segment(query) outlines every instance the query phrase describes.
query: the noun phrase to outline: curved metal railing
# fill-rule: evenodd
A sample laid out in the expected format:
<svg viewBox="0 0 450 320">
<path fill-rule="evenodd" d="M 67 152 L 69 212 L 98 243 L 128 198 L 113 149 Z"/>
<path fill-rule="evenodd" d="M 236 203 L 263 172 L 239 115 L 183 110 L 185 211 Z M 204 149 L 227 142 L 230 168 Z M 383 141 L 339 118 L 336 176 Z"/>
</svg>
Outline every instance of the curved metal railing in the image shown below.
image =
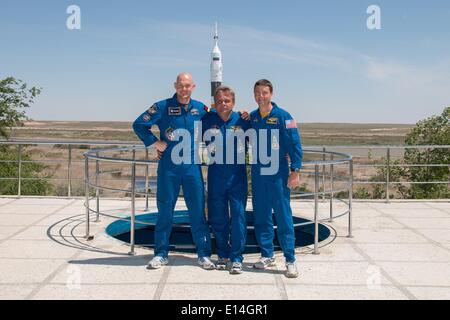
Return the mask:
<svg viewBox="0 0 450 320">
<path fill-rule="evenodd" d="M 95 149 L 83 153 L 85 160 L 85 201 L 84 205 L 86 209 L 86 238 L 89 240 L 93 238 L 90 234 L 90 215 L 94 213 L 98 222 L 100 215 L 117 219 L 130 221 L 130 254 L 135 254 L 135 224 L 148 225 L 145 221 L 136 220 L 136 196 L 145 196 L 145 210 L 149 209 L 149 166 L 157 165 L 157 159 L 149 159 L 149 152 L 152 148 L 141 146 Z M 296 224 L 293 226 L 298 227 L 303 225 L 314 224 L 314 254 L 318 254 L 319 223 L 327 221 L 331 222 L 336 218 L 348 215 L 348 237 L 352 237 L 352 201 L 353 175 L 353 160 L 351 155 L 338 152 L 303 149 L 304 159 L 311 157 L 317 157 L 321 159 L 304 160 L 302 164 L 301 175 L 312 175 L 314 179 L 314 190 L 310 192 L 304 191 L 291 191 L 291 199 L 314 198 L 314 220 Z M 102 162 L 109 163 L 125 163 L 131 165 L 130 188 L 126 189 L 100 185 L 99 178 L 102 174 L 99 168 Z M 110 214 L 100 210 L 100 190 L 106 190 L 114 192 L 125 192 L 130 195 L 131 211 L 128 217 Z M 136 191 L 136 166 L 145 166 L 145 191 Z M 329 200 L 329 217 L 319 219 L 319 199 L 320 195 L 324 201 L 327 196 Z M 335 214 L 334 200 L 344 203 L 345 211 Z M 109 153 L 115 153 L 124 151 L 127 155 L 122 158 L 115 156 L 110 156 Z M 95 173 L 91 174 L 89 169 L 91 161 L 95 161 Z M 344 167 L 344 174 L 339 175 L 335 170 L 336 166 Z M 336 196 L 338 194 L 348 194 L 347 200 Z M 96 203 L 95 210 L 90 205 L 90 201 L 95 199 Z M 135 155 L 140 151 L 144 151 L 144 155 L 140 158 Z M 335 182 L 339 182 L 342 186 L 337 189 Z M 329 188 L 325 188 L 327 178 L 329 182 Z M 91 196 L 91 189 L 95 190 L 95 195 Z M 322 188 L 318 187 L 322 178 Z M 330 167 L 327 173 L 326 167 Z"/>
<path fill-rule="evenodd" d="M 84 140 L 34 140 L 0 140 L 0 146 L 5 145 L 11 147 L 8 151 L 9 156 L 0 158 L 0 166 L 6 165 L 16 172 L 10 170 L 6 176 L 0 176 L 0 183 L 7 183 L 13 185 L 8 193 L 0 196 L 9 196 L 15 194 L 19 197 L 26 195 L 27 191 L 24 192 L 23 184 L 28 182 L 39 181 L 47 182 L 56 188 L 50 196 L 70 197 L 84 196 L 84 176 L 82 150 L 96 146 L 100 147 L 137 146 L 143 145 L 140 141 Z M 450 164 L 446 162 L 437 163 L 427 160 L 414 163 L 405 162 L 403 153 L 407 150 L 450 150 L 450 145 L 345 145 L 321 146 L 307 145 L 309 149 L 326 151 L 330 150 L 353 154 L 354 164 L 354 175 L 353 186 L 359 188 L 363 191 L 368 191 L 373 187 L 378 189 L 377 194 L 359 196 L 358 199 L 383 199 L 388 203 L 393 199 L 405 199 L 403 194 L 395 190 L 401 186 L 428 185 L 446 185 L 450 187 L 450 179 L 421 179 L 417 177 L 414 180 L 398 176 L 395 172 L 397 169 L 408 170 L 412 168 L 445 168 L 450 169 Z M 45 174 L 33 175 L 26 174 L 27 167 L 35 164 L 47 167 L 49 175 Z M 31 147 L 36 147 L 37 152 L 31 157 L 26 151 Z M 121 179 L 111 178 L 109 180 L 113 183 L 120 181 Z M 51 152 L 55 148 L 63 152 L 54 154 Z M 325 178 L 322 174 L 322 185 Z"/>
</svg>

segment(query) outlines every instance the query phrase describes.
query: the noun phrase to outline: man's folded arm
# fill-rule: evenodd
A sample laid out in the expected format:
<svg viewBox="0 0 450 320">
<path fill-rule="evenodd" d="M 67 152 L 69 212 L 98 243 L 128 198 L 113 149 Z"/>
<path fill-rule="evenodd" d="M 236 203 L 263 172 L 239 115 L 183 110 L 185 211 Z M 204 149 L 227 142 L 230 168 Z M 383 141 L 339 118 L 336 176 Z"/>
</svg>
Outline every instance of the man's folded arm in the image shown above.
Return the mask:
<svg viewBox="0 0 450 320">
<path fill-rule="evenodd" d="M 151 129 L 153 125 L 158 125 L 161 118 L 161 111 L 159 107 L 155 104 L 143 113 L 134 121 L 133 125 L 133 129 L 135 133 L 144 144 L 147 147 L 154 143 L 159 139 L 152 133 Z"/>
</svg>

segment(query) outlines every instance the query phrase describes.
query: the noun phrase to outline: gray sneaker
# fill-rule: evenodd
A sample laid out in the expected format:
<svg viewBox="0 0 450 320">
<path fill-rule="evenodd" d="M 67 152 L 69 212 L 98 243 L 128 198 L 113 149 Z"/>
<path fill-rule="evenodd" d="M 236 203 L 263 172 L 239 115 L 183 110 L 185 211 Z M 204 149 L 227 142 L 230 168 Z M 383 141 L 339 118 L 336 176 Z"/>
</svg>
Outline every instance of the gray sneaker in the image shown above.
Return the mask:
<svg viewBox="0 0 450 320">
<path fill-rule="evenodd" d="M 226 270 L 227 266 L 229 260 L 226 258 L 219 258 L 217 263 L 216 264 L 216 269 L 219 270 Z"/>
<path fill-rule="evenodd" d="M 266 269 L 267 267 L 276 266 L 276 262 L 274 258 L 261 257 L 258 262 L 256 262 L 253 266 L 254 268 L 259 269 Z"/>
<path fill-rule="evenodd" d="M 168 263 L 168 259 L 160 256 L 156 256 L 151 260 L 149 262 L 146 268 L 149 269 L 158 269 L 162 267 L 163 265 L 167 265 Z"/>
<path fill-rule="evenodd" d="M 299 274 L 296 262 L 291 262 L 293 263 L 286 263 L 286 271 L 285 276 L 288 278 L 296 278 L 300 275 Z"/>
<path fill-rule="evenodd" d="M 241 274 L 243 272 L 243 268 L 242 263 L 238 262 L 233 262 L 231 268 L 229 272 L 231 274 Z"/>
<path fill-rule="evenodd" d="M 207 270 L 211 270 L 215 269 L 215 265 L 214 264 L 211 260 L 210 257 L 203 257 L 198 259 L 198 263 L 203 269 Z"/>
</svg>

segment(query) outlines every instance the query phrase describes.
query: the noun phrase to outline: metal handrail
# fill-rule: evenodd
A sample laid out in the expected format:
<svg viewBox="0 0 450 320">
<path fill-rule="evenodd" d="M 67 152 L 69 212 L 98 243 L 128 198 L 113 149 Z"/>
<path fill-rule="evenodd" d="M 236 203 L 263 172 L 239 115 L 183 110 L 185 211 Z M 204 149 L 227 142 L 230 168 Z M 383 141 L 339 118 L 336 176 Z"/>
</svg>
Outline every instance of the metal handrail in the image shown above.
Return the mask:
<svg viewBox="0 0 450 320">
<path fill-rule="evenodd" d="M 90 214 L 95 212 L 98 220 L 100 215 L 130 221 L 130 250 L 129 254 L 135 254 L 135 224 L 145 225 L 149 223 L 136 219 L 136 195 L 139 194 L 145 195 L 145 210 L 148 210 L 148 199 L 149 195 L 148 188 L 148 179 L 146 179 L 145 192 L 136 192 L 136 166 L 147 166 L 157 163 L 157 160 L 148 160 L 148 148 L 141 146 L 103 149 L 95 149 L 83 153 L 85 160 L 85 184 L 86 230 L 86 238 L 91 240 L 90 229 Z M 348 231 L 348 237 L 352 237 L 351 222 L 352 209 L 353 169 L 353 163 L 352 156 L 344 153 L 329 151 L 322 151 L 303 149 L 304 154 L 310 153 L 323 156 L 324 160 L 328 155 L 331 160 L 303 161 L 303 167 L 314 167 L 315 186 L 314 192 L 303 192 L 299 194 L 294 194 L 292 198 L 310 196 L 314 196 L 314 220 L 296 224 L 295 227 L 305 225 L 314 224 L 314 254 L 319 254 L 318 241 L 318 224 L 325 221 L 331 222 L 335 219 L 347 215 L 349 216 Z M 113 162 L 126 163 L 131 165 L 130 189 L 121 189 L 98 185 L 98 177 L 101 173 L 98 164 L 103 161 L 108 162 Z M 129 217 L 115 216 L 109 213 L 100 210 L 100 189 L 129 192 L 131 200 L 131 211 Z M 335 189 L 333 183 L 333 175 L 325 175 L 325 166 L 330 166 L 330 173 L 335 165 L 348 165 L 349 174 L 346 177 L 346 183 L 343 188 Z M 342 199 L 337 199 L 347 205 L 346 210 L 335 215 L 333 211 L 333 202 L 334 194 L 343 190 L 348 193 L 348 202 Z M 319 218 L 319 195 L 330 195 L 330 213 L 329 218 L 324 219 Z M 125 158 L 116 158 L 103 155 L 105 153 L 118 150 L 125 151 L 132 155 Z M 323 188 L 325 185 L 325 176 L 330 178 L 331 188 L 325 190 L 319 191 L 319 178 L 323 177 Z M 145 160 L 136 158 L 136 150 L 146 150 Z M 96 165 L 95 174 L 89 174 L 89 161 L 95 161 Z M 90 208 L 90 201 L 96 199 L 96 209 Z M 95 197 L 89 197 L 90 189 L 95 189 Z M 318 169 L 322 167 L 323 172 Z"/>
<path fill-rule="evenodd" d="M 148 148 L 144 148 L 140 142 L 106 141 L 56 141 L 15 140 L 11 141 L 0 141 L 0 144 L 18 145 L 18 160 L 7 160 L 1 162 L 18 163 L 18 178 L 6 178 L 0 177 L 0 180 L 18 180 L 18 197 L 22 194 L 21 184 L 23 180 L 34 180 L 39 179 L 68 181 L 68 196 L 71 197 L 71 182 L 83 180 L 82 178 L 74 178 L 71 174 L 71 169 L 74 163 L 85 162 L 85 177 L 86 235 L 89 239 L 89 213 L 96 213 L 97 220 L 101 214 L 119 219 L 132 219 L 134 223 L 146 224 L 135 219 L 136 208 L 135 199 L 137 195 L 145 195 L 146 209 L 148 211 L 148 169 L 149 165 L 157 162 L 148 158 Z M 314 224 L 317 232 L 318 223 L 328 220 L 330 222 L 337 218 L 348 215 L 348 236 L 352 237 L 352 214 L 353 184 L 386 184 L 386 201 L 389 202 L 389 187 L 393 184 L 448 184 L 450 181 L 390 181 L 390 169 L 394 167 L 443 167 L 450 166 L 450 164 L 391 164 L 391 150 L 396 149 L 406 149 L 441 148 L 450 149 L 449 145 L 392 146 L 371 145 L 373 146 L 310 146 L 303 151 L 318 156 L 322 156 L 322 160 L 312 161 L 304 161 L 302 173 L 314 175 L 314 192 L 306 192 L 299 194 L 292 194 L 292 198 L 314 197 L 314 221 L 302 223 L 306 224 Z M 98 184 L 98 175 L 109 172 L 99 172 L 99 162 L 126 163 L 132 165 L 131 189 L 123 189 L 104 187 L 112 190 L 129 192 L 132 199 L 132 212 L 129 218 L 118 216 L 110 215 L 100 210 L 100 189 L 103 187 Z M 24 163 L 37 163 L 41 162 L 62 163 L 66 160 L 22 160 L 24 145 L 56 145 L 68 145 L 67 178 L 28 178 L 22 177 L 21 170 Z M 361 149 L 365 150 L 376 149 L 386 149 L 386 162 L 382 164 L 353 164 L 353 157 L 343 152 L 330 151 L 330 149 Z M 387 168 L 385 181 L 361 181 L 353 179 L 353 167 L 383 167 Z M 73 159 L 72 151 L 74 145 L 95 146 L 116 146 L 112 148 L 94 149 L 84 152 L 85 160 Z M 145 166 L 146 192 L 136 190 L 136 166 Z M 329 219 L 320 219 L 318 203 L 320 194 L 323 201 L 329 195 L 330 207 Z M 341 200 L 348 208 L 345 212 L 334 214 L 333 200 Z M 110 151 L 132 153 L 133 157 L 125 158 L 116 158 L 103 155 Z M 348 176 L 343 177 L 334 173 L 334 166 L 348 165 Z M 348 201 L 334 197 L 335 193 L 347 191 L 349 196 Z M 89 160 L 94 161 L 96 165 L 95 173 L 89 174 Z M 145 159 L 136 159 L 136 150 L 145 150 Z M 334 184 L 339 178 L 341 182 L 345 182 L 343 187 L 334 189 Z M 318 253 L 318 244 L 317 233 L 315 231 L 314 253 Z M 90 208 L 89 201 L 96 199 L 96 209 Z M 134 253 L 134 233 L 132 233 L 132 244 L 130 253 Z M 89 192 L 91 188 L 95 188 L 95 196 L 91 198 Z M 128 179 L 103 179 L 103 181 L 113 181 L 117 180 L 128 181 Z M 331 188 L 325 188 L 327 178 L 330 182 Z M 329 174 L 325 171 L 328 166 L 330 167 Z"/>
<path fill-rule="evenodd" d="M 385 198 L 386 204 L 390 202 L 390 185 L 407 184 L 413 185 L 416 184 L 450 184 L 450 174 L 448 181 L 391 181 L 391 173 L 390 171 L 392 167 L 450 167 L 450 163 L 442 164 L 408 164 L 404 163 L 400 164 L 391 163 L 391 150 L 396 149 L 450 149 L 450 145 L 386 145 L 382 146 L 378 145 L 373 145 L 369 146 L 333 146 L 334 149 L 365 149 L 369 150 L 374 149 L 386 149 L 386 162 L 383 164 L 355 164 L 354 167 L 382 167 L 386 168 L 385 181 L 364 181 L 354 180 L 354 184 L 385 184 Z"/>
<path fill-rule="evenodd" d="M 18 163 L 18 173 L 17 177 L 0 177 L 0 180 L 10 181 L 14 180 L 18 181 L 18 191 L 17 196 L 22 196 L 22 181 L 28 180 L 67 181 L 67 196 L 72 198 L 72 181 L 82 181 L 84 178 L 76 178 L 72 177 L 72 168 L 74 164 L 82 163 L 84 160 L 73 159 L 72 150 L 74 145 L 95 146 L 121 146 L 123 147 L 103 149 L 101 150 L 120 151 L 128 150 L 131 147 L 141 147 L 142 143 L 135 141 L 109 141 L 89 140 L 85 141 L 73 140 L 20 140 L 17 139 L 13 140 L 0 140 L 0 145 L 18 145 L 18 151 L 17 160 L 0 160 L 0 163 Z M 390 169 L 394 167 L 450 167 L 450 164 L 395 164 L 391 163 L 390 151 L 393 149 L 410 149 L 439 148 L 450 149 L 450 145 L 416 145 L 412 146 L 396 145 L 375 145 L 353 146 L 338 145 L 334 146 L 307 146 L 312 151 L 323 151 L 341 149 L 367 150 L 376 149 L 386 149 L 386 162 L 381 164 L 361 164 L 355 163 L 354 168 L 386 168 L 385 181 L 354 180 L 354 184 L 369 185 L 374 185 L 385 184 L 385 201 L 389 203 L 390 195 L 390 186 L 400 184 L 407 184 L 411 185 L 418 184 L 449 184 L 450 181 L 392 181 L 390 175 Z M 23 145 L 68 145 L 68 156 L 67 160 L 56 160 L 52 159 L 34 160 L 22 160 Z M 65 178 L 42 177 L 36 178 L 27 178 L 22 176 L 22 165 L 26 163 L 66 163 L 67 175 Z M 325 175 L 321 175 L 322 179 L 322 186 L 324 183 Z M 330 165 L 330 162 L 322 165 L 322 171 L 325 165 Z M 105 158 L 101 160 L 107 161 Z"/>
</svg>

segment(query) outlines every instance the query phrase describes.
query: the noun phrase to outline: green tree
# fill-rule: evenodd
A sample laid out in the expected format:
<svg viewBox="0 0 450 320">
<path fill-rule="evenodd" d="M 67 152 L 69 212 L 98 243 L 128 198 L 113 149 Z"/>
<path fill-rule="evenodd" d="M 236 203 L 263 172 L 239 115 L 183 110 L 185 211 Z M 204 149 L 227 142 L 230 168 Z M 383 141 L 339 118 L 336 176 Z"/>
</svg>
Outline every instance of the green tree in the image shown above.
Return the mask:
<svg viewBox="0 0 450 320">
<path fill-rule="evenodd" d="M 405 144 L 410 146 L 415 145 L 425 145 L 431 147 L 421 148 L 407 148 L 404 153 L 403 160 L 404 164 L 415 165 L 408 167 L 396 166 L 402 163 L 398 160 L 392 161 L 389 173 L 390 181 L 427 182 L 442 182 L 449 181 L 450 150 L 447 148 L 432 147 L 438 145 L 450 145 L 450 107 L 446 107 L 441 115 L 430 117 L 417 123 L 415 127 L 408 133 L 405 140 Z M 395 183 L 390 185 L 391 191 L 390 198 L 394 197 L 395 191 L 400 198 L 421 199 L 450 198 L 450 193 L 449 184 L 434 184 L 423 183 L 409 185 L 400 183 Z M 386 198 L 385 186 L 378 184 L 374 187 L 372 197 L 375 198 Z M 376 175 L 369 180 L 373 181 L 383 181 L 386 179 L 387 167 L 380 167 L 377 171 Z M 418 166 L 416 165 L 434 165 L 440 166 Z M 386 158 L 382 158 L 382 162 L 386 162 Z"/>
<path fill-rule="evenodd" d="M 22 81 L 8 76 L 7 78 L 0 80 L 0 137 L 7 140 L 10 136 L 10 129 L 14 127 L 23 125 L 23 121 L 28 119 L 25 114 L 26 109 L 30 107 L 34 100 L 40 93 L 42 89 L 34 87 L 27 89 L 27 85 Z M 18 162 L 18 153 L 15 148 L 7 145 L 0 145 L 0 178 L 5 178 L 0 181 L 0 194 L 5 195 L 12 195 L 17 194 L 18 186 Z M 45 168 L 42 164 L 26 162 L 22 164 L 21 173 L 23 179 L 21 187 L 22 194 L 33 195 L 45 195 L 50 193 L 53 189 L 52 185 L 42 178 L 50 176 L 41 174 Z M 23 150 L 22 156 L 22 160 L 27 161 L 31 160 L 31 154 Z"/>
<path fill-rule="evenodd" d="M 447 148 L 440 148 L 431 147 L 423 149 L 406 149 L 404 155 L 405 162 L 409 164 L 443 164 L 446 166 L 426 167 L 409 167 L 406 171 L 406 176 L 409 181 L 423 182 L 442 181 L 449 181 L 450 150 Z M 408 145 L 450 145 L 450 107 L 446 107 L 441 115 L 431 117 L 417 123 L 416 125 L 406 137 L 405 142 Z M 413 184 L 409 189 L 409 194 L 411 198 L 450 198 L 450 190 L 447 184 Z"/>
<path fill-rule="evenodd" d="M 393 198 L 397 197 L 405 199 L 409 198 L 418 199 L 450 198 L 449 177 L 450 171 L 450 150 L 446 148 L 432 147 L 438 145 L 450 145 L 450 107 L 446 107 L 441 115 L 428 118 L 417 123 L 416 125 L 406 137 L 405 141 L 406 145 L 430 145 L 431 147 L 422 149 L 412 148 L 405 149 L 403 161 L 397 160 L 390 161 L 389 176 L 390 183 L 389 190 L 389 197 Z M 375 199 L 386 199 L 386 185 L 377 183 L 371 190 L 358 186 L 353 194 L 353 198 L 364 199 L 372 198 Z M 378 168 L 376 174 L 368 180 L 372 182 L 381 182 L 386 181 L 387 175 L 387 158 L 381 157 L 381 163 L 385 165 Z M 442 182 L 449 181 L 449 183 L 434 184 L 430 183 L 418 184 L 406 184 L 401 182 L 438 182 Z M 347 197 L 348 192 L 340 192 L 335 196 L 343 198 Z M 368 159 L 372 160 L 373 157 L 372 150 L 368 150 Z M 418 165 L 434 165 L 440 166 L 428 167 L 415 166 Z M 403 164 L 415 165 L 413 167 L 403 166 Z"/>
<path fill-rule="evenodd" d="M 25 109 L 29 108 L 34 101 L 34 100 L 41 92 L 41 88 L 32 87 L 31 89 L 27 89 L 27 85 L 21 80 L 16 79 L 12 77 L 8 77 L 0 81 L 0 137 L 9 138 L 10 130 L 13 127 L 23 125 L 23 120 L 26 120 Z"/>
</svg>

